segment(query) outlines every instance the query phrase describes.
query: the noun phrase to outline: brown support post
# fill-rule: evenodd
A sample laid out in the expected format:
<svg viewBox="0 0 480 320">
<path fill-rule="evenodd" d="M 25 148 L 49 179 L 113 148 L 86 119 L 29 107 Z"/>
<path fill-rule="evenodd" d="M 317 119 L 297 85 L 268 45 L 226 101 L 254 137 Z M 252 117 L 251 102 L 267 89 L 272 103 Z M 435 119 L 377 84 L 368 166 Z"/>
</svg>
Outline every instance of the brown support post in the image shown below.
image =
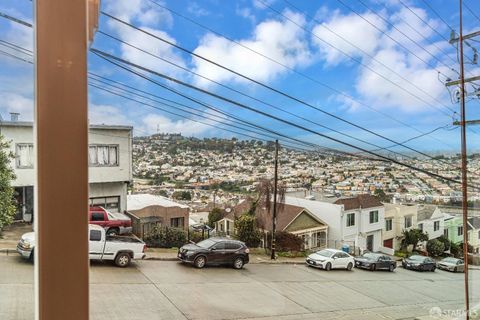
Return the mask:
<svg viewBox="0 0 480 320">
<path fill-rule="evenodd" d="M 87 214 L 88 206 L 88 149 L 87 84 L 87 0 L 48 0 L 35 3 L 36 81 L 36 95 L 35 122 L 37 163 L 36 204 L 36 231 L 37 239 L 35 252 L 36 304 L 36 320 L 86 320 L 89 316 L 89 298 L 88 225 Z"/>
</svg>

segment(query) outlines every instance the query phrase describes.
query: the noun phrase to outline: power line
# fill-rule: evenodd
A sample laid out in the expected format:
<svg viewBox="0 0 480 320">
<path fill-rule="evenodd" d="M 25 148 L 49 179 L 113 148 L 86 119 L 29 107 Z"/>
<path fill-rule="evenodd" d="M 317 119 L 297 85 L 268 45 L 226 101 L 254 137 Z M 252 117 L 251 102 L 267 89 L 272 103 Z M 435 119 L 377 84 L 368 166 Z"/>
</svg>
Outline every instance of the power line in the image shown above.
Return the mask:
<svg viewBox="0 0 480 320">
<path fill-rule="evenodd" d="M 169 76 L 139 66 L 138 69 L 146 69 L 146 71 L 154 74 L 163 78 L 181 85 L 195 90 L 240 107 L 268 117 L 278 121 L 305 131 L 319 136 L 349 147 L 355 149 L 359 150 L 374 156 L 391 162 L 411 169 L 417 171 L 422 172 L 433 177 L 459 184 L 460 181 L 443 176 L 414 166 L 370 151 L 365 149 L 332 137 L 327 136 L 321 133 L 292 122 L 253 108 L 243 104 L 221 96 L 203 89 L 194 86 Z M 101 51 L 92 48 L 91 50 L 97 55 L 107 61 L 123 69 L 127 70 L 129 69 L 120 64 L 111 60 L 108 56 L 113 56 L 106 53 L 100 53 Z M 115 57 L 116 59 L 123 60 L 119 58 Z"/>
<path fill-rule="evenodd" d="M 101 12 L 102 14 L 112 19 L 148 35 L 192 55 L 230 72 L 252 82 L 281 95 L 310 108 L 316 110 L 336 119 L 362 130 L 393 143 L 398 143 L 398 142 L 354 123 L 322 109 L 314 106 L 302 100 L 284 92 L 249 77 L 202 56 L 193 52 L 174 43 L 140 28 L 102 11 Z M 405 145 L 401 145 L 405 148 L 422 155 L 431 158 L 431 156 L 427 154 Z M 118 62 L 119 57 L 115 57 Z M 108 56 L 110 54 L 104 53 Z M 143 71 L 152 72 L 150 71 L 145 70 Z M 114 57 L 112 54 L 110 57 Z"/>
<path fill-rule="evenodd" d="M 24 21 L 20 19 L 18 19 L 5 13 L 0 12 L 0 17 L 7 19 L 14 22 L 28 27 L 32 27 L 32 24 Z"/>
<path fill-rule="evenodd" d="M 129 43 L 116 37 L 99 30 L 100 33 L 136 49 L 169 64 L 216 84 L 222 87 L 261 103 L 268 106 L 313 124 L 341 135 L 372 146 L 378 148 L 383 149 L 383 147 L 377 145 L 364 140 L 342 132 L 306 118 L 298 115 L 292 112 L 290 112 L 272 104 L 259 99 L 216 81 L 192 71 L 189 69 L 156 55 L 149 52 Z M 397 154 L 401 156 L 411 158 L 411 157 L 395 152 Z M 163 87 L 165 85 L 159 84 Z"/>
<path fill-rule="evenodd" d="M 463 3 L 463 5 L 472 15 L 473 16 L 478 20 L 480 21 L 480 17 L 476 14 L 474 12 L 467 4 L 464 0 Z"/>
<path fill-rule="evenodd" d="M 242 43 L 231 38 L 226 35 L 211 28 L 195 20 L 157 2 L 153 0 L 149 0 L 150 2 L 163 9 L 197 26 L 206 30 L 231 42 L 232 43 L 268 60 L 314 83 L 330 90 L 346 98 L 383 116 L 404 126 L 423 134 L 424 132 L 415 127 L 414 127 L 407 123 L 397 119 L 386 113 L 374 108 L 367 104 L 339 90 L 334 87 L 297 70 L 277 60 Z M 452 147 L 441 140 L 431 136 L 430 138 L 448 146 Z"/>
</svg>

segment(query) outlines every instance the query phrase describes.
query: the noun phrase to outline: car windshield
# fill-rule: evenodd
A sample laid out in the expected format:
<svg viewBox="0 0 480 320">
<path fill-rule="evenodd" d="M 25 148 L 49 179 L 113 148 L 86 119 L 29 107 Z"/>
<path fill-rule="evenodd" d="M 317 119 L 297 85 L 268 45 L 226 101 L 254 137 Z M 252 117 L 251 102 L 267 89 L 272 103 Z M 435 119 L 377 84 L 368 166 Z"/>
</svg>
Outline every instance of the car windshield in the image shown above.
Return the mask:
<svg viewBox="0 0 480 320">
<path fill-rule="evenodd" d="M 443 262 L 455 264 L 457 263 L 458 259 L 454 258 L 446 258 L 442 260 Z"/>
<path fill-rule="evenodd" d="M 332 257 L 334 253 L 334 252 L 327 250 L 322 250 L 315 253 L 324 257 Z"/>
<path fill-rule="evenodd" d="M 377 259 L 381 256 L 378 254 L 370 253 L 366 253 L 362 256 L 365 258 L 373 260 L 379 260 Z"/>
<path fill-rule="evenodd" d="M 416 255 L 414 255 L 408 258 L 411 260 L 419 261 L 423 261 L 424 259 L 424 257 L 422 256 Z"/>
<path fill-rule="evenodd" d="M 216 242 L 209 239 L 208 239 L 201 241 L 195 244 L 198 246 L 202 248 L 206 248 L 205 249 L 209 248 L 215 244 Z"/>
</svg>

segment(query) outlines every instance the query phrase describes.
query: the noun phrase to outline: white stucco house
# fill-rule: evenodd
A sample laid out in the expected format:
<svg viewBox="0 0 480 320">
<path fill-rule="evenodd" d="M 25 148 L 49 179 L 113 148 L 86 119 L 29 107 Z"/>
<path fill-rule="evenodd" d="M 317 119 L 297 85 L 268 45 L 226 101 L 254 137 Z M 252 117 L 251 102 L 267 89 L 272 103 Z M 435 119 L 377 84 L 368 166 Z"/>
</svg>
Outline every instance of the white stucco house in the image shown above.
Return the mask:
<svg viewBox="0 0 480 320">
<path fill-rule="evenodd" d="M 428 234 L 428 238 L 429 240 L 437 238 L 444 235 L 445 223 L 445 215 L 437 206 L 433 205 L 419 205 L 418 209 L 417 220 L 417 228 Z"/>
<path fill-rule="evenodd" d="M 340 199 L 332 203 L 322 201 L 310 200 L 286 196 L 285 203 L 306 208 L 329 226 L 328 241 L 328 247 L 340 248 L 344 245 L 357 248 L 361 251 L 378 251 L 382 245 L 382 230 L 385 222 L 384 217 L 384 205 L 376 198 L 370 195 L 359 195 L 355 197 Z"/>
<path fill-rule="evenodd" d="M 399 250 L 401 246 L 403 238 L 403 231 L 418 227 L 417 226 L 417 220 L 418 206 L 415 204 L 397 204 L 385 203 L 385 224 L 383 230 L 383 247 Z"/>
<path fill-rule="evenodd" d="M 132 127 L 128 126 L 102 125 L 90 125 L 89 140 L 89 199 L 91 205 L 100 205 L 114 212 L 123 212 L 126 208 L 127 187 L 132 182 Z M 12 183 L 15 188 L 18 207 L 15 220 L 32 221 L 34 214 L 34 205 L 33 207 L 35 176 L 35 152 L 33 128 L 33 122 L 3 121 L 0 124 L 0 133 L 10 145 L 10 150 L 15 155 L 11 162 L 16 178 Z"/>
</svg>

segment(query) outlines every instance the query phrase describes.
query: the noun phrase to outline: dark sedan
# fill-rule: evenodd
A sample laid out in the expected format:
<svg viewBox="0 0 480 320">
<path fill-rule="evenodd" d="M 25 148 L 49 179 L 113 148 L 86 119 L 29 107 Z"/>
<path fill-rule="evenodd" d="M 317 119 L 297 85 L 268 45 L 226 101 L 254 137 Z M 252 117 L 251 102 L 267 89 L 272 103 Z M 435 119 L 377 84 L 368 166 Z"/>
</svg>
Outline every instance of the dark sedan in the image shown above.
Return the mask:
<svg viewBox="0 0 480 320">
<path fill-rule="evenodd" d="M 359 257 L 355 258 L 355 268 L 362 268 L 367 269 L 372 271 L 384 269 L 393 272 L 396 267 L 396 262 L 390 257 L 386 255 L 379 253 L 366 253 Z"/>
<path fill-rule="evenodd" d="M 406 258 L 402 260 L 402 264 L 403 268 L 408 269 L 420 271 L 435 271 L 436 267 L 436 261 L 431 258 L 423 256 L 418 255 L 414 255 L 407 258 Z"/>
<path fill-rule="evenodd" d="M 202 268 L 207 265 L 231 265 L 236 269 L 241 269 L 245 264 L 249 262 L 249 250 L 243 242 L 234 240 L 227 238 L 210 238 L 194 244 L 187 244 L 181 247 L 178 252 L 178 258 L 183 262 L 192 264 L 198 268 Z"/>
</svg>

